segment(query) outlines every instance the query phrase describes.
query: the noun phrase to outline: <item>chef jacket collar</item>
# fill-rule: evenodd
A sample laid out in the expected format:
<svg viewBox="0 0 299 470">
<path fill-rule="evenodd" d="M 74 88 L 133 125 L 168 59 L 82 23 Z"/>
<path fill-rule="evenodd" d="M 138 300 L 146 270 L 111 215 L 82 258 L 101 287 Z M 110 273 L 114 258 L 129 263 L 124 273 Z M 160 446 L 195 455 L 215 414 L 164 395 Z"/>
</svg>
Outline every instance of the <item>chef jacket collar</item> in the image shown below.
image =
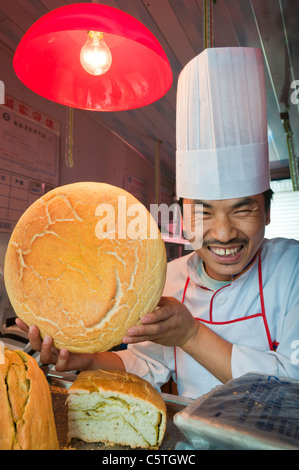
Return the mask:
<svg viewBox="0 0 299 470">
<path fill-rule="evenodd" d="M 193 252 L 195 253 L 191 254 L 187 262 L 187 268 L 189 277 L 195 284 L 205 288 L 211 289 L 205 285 L 205 276 L 199 276 L 197 268 L 200 262 L 202 264 L 202 260 L 199 256 L 197 252 Z M 232 276 L 232 282 L 235 282 L 242 277 L 242 279 L 250 273 L 251 269 L 254 265 L 258 254 L 260 250 L 259 249 L 249 262 L 241 272 L 237 274 Z M 228 280 L 228 286 L 230 283 Z"/>
</svg>

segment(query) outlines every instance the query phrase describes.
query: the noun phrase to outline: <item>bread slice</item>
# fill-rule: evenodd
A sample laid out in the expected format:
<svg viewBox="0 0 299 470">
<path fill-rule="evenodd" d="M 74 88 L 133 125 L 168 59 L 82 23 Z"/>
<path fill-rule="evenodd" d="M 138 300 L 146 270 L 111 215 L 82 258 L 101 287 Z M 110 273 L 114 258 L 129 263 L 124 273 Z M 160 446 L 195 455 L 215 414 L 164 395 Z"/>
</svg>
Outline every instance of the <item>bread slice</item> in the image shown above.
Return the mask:
<svg viewBox="0 0 299 470">
<path fill-rule="evenodd" d="M 51 395 L 48 383 L 36 360 L 22 351 L 4 349 L 4 359 L 0 365 L 0 407 L 1 411 L 0 428 L 0 450 L 58 450 L 59 448 L 53 411 Z"/>
<path fill-rule="evenodd" d="M 101 442 L 116 445 L 128 446 L 136 448 L 156 449 L 160 447 L 165 433 L 167 417 L 165 403 L 161 396 L 148 382 L 133 374 L 117 371 L 95 370 L 97 371 L 85 371 L 80 373 L 77 380 L 73 383 L 69 390 L 68 405 L 68 439 L 76 438 L 88 442 Z"/>
</svg>

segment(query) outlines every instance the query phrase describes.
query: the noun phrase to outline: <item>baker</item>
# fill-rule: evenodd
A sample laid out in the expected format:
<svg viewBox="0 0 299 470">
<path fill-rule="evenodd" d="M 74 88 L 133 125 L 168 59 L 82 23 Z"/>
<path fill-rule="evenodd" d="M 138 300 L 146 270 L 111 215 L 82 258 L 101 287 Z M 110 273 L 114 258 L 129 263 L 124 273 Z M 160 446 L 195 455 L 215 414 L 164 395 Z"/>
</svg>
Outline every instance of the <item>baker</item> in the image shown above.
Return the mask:
<svg viewBox="0 0 299 470">
<path fill-rule="evenodd" d="M 176 381 L 179 394 L 193 398 L 200 396 L 215 386 L 249 372 L 259 372 L 271 375 L 299 378 L 299 310 L 298 241 L 285 239 L 264 239 L 265 227 L 270 221 L 270 204 L 272 193 L 270 189 L 266 102 L 262 53 L 255 48 L 216 48 L 205 50 L 186 65 L 179 77 L 177 97 L 177 194 L 189 216 L 188 227 L 202 227 L 202 236 L 193 237 L 194 251 L 169 263 L 164 294 L 156 311 L 144 316 L 140 325 L 130 328 L 123 340 L 129 347 L 124 351 L 89 354 L 70 354 L 67 350 L 56 351 L 50 337 L 46 336 L 42 343 L 36 326 L 29 329 L 29 338 L 33 348 L 41 351 L 41 362 L 55 363 L 58 370 L 105 368 L 125 369 L 146 379 L 158 389 L 172 377 Z M 19 326 L 27 331 L 27 326 L 18 320 Z"/>
</svg>

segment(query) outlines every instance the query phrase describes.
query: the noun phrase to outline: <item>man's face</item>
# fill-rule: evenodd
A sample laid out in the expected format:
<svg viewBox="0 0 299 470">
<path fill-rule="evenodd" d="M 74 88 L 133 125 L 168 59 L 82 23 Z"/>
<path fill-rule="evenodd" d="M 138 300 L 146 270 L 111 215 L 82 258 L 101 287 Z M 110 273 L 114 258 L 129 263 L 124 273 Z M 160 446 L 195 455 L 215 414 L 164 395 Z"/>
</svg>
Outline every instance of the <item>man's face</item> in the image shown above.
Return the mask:
<svg viewBox="0 0 299 470">
<path fill-rule="evenodd" d="M 196 250 L 199 255 L 203 260 L 207 274 L 211 277 L 217 280 L 230 280 L 232 276 L 241 272 L 246 266 L 255 254 L 263 242 L 265 227 L 270 221 L 270 213 L 265 213 L 265 202 L 263 193 L 248 197 L 215 201 L 208 201 L 184 199 L 184 204 L 191 204 L 191 222 L 200 217 L 203 223 L 203 238 L 202 247 Z"/>
</svg>

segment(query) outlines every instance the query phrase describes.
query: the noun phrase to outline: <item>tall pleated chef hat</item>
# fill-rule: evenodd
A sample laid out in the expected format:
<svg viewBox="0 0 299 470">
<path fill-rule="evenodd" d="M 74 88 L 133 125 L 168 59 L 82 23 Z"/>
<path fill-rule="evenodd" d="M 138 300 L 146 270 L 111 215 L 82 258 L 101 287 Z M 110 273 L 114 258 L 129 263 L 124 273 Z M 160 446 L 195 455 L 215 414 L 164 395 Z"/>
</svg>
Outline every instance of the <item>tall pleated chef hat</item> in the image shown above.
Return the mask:
<svg viewBox="0 0 299 470">
<path fill-rule="evenodd" d="M 234 48 L 216 48 L 206 49 L 186 65 L 179 76 L 177 96 L 177 122 L 176 137 L 177 141 L 176 168 L 177 197 L 207 200 L 215 200 L 237 198 L 261 193 L 270 187 L 265 83 L 262 52 L 258 49 L 233 47 Z"/>
</svg>

